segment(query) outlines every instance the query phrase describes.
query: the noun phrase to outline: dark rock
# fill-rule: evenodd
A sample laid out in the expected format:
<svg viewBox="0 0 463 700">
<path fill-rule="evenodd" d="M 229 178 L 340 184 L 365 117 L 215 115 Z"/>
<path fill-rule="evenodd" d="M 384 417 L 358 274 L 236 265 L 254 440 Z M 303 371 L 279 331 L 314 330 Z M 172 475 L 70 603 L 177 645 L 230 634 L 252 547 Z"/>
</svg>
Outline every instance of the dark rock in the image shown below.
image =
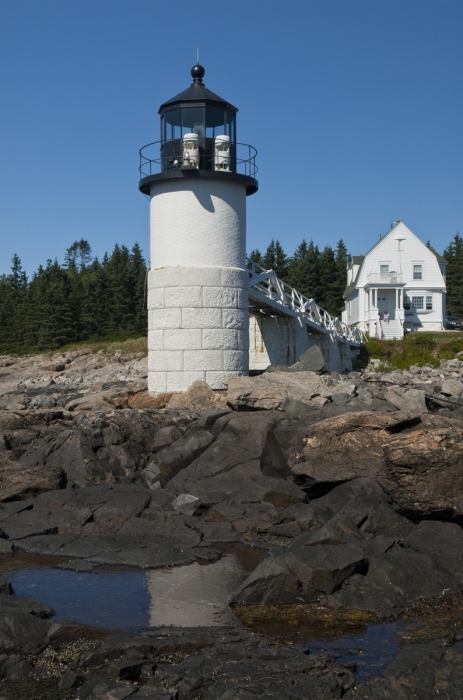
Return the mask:
<svg viewBox="0 0 463 700">
<path fill-rule="evenodd" d="M 410 530 L 404 539 L 404 545 L 412 547 L 416 551 L 428 557 L 440 568 L 450 572 L 463 580 L 463 530 L 459 525 L 435 521 L 422 521 L 419 525 Z"/>
<path fill-rule="evenodd" d="M 400 540 L 405 538 L 415 529 L 415 525 L 408 519 L 400 515 L 387 503 L 380 503 L 377 507 L 367 512 L 367 518 L 361 526 L 362 533 L 371 534 L 377 536 L 383 535 Z"/>
<path fill-rule="evenodd" d="M 330 594 L 337 590 L 344 581 L 355 574 L 365 574 L 368 567 L 368 562 L 360 548 L 350 544 L 319 544 L 312 547 L 308 542 L 307 545 L 292 549 L 284 558 L 291 572 L 295 575 L 302 586 L 302 595 L 306 601 L 313 601 L 318 599 L 322 593 Z"/>
<path fill-rule="evenodd" d="M 405 645 L 399 652 L 396 659 L 392 662 L 380 677 L 366 683 L 360 684 L 352 691 L 345 695 L 346 700 L 356 699 L 361 700 L 423 700 L 436 697 L 446 700 L 459 700 L 463 683 L 463 649 L 444 648 L 440 642 L 432 642 L 427 644 Z"/>
<path fill-rule="evenodd" d="M 0 595 L 14 595 L 14 592 L 12 587 L 10 583 L 2 576 L 0 576 Z"/>
<path fill-rule="evenodd" d="M 197 427 L 193 427 L 188 430 L 184 437 L 178 440 L 169 447 L 157 453 L 150 465 L 150 469 L 155 478 L 149 478 L 149 485 L 152 489 L 158 481 L 163 487 L 177 474 L 183 470 L 205 451 L 208 446 L 213 442 L 215 438 L 214 434 L 210 432 Z"/>
<path fill-rule="evenodd" d="M 369 611 L 380 617 L 396 616 L 420 599 L 449 592 L 454 593 L 459 592 L 461 588 L 460 579 L 444 569 L 440 569 L 431 559 L 411 549 L 395 545 L 386 551 L 369 557 L 369 567 L 366 576 L 353 576 L 344 583 L 341 589 L 330 597 L 331 602 L 341 607 Z"/>
<path fill-rule="evenodd" d="M 24 500 L 37 495 L 45 491 L 63 488 L 66 484 L 66 476 L 63 470 L 59 467 L 43 466 L 29 469 L 24 467 L 20 463 L 9 459 L 0 453 L 0 501 Z"/>
<path fill-rule="evenodd" d="M 11 516 L 2 521 L 1 527 L 3 532 L 3 536 L 11 540 L 17 540 L 36 535 L 57 534 L 60 530 L 60 526 L 68 531 L 73 528 L 64 515 L 56 513 L 51 513 L 47 511 L 30 510 L 26 510 Z M 81 526 L 77 524 L 78 529 L 76 534 L 80 533 Z"/>
<path fill-rule="evenodd" d="M 378 479 L 384 490 L 392 497 L 395 507 L 402 513 L 413 518 L 430 517 L 451 520 L 463 519 L 463 430 L 459 421 L 434 415 L 428 417 L 422 427 L 389 441 L 384 447 L 385 467 Z"/>
<path fill-rule="evenodd" d="M 231 414 L 231 410 L 228 408 L 213 408 L 215 409 L 210 409 L 201 414 L 197 422 L 198 427 L 204 428 L 206 430 L 210 430 L 218 419 L 225 415 Z"/>
<path fill-rule="evenodd" d="M 298 598 L 302 601 L 299 582 L 283 558 L 268 557 L 254 570 L 233 596 L 231 603 L 243 605 L 281 605 L 295 603 Z"/>
<path fill-rule="evenodd" d="M 87 464 L 95 460 L 95 455 L 89 443 L 82 434 L 73 432 L 69 430 L 62 433 L 56 444 L 52 446 L 51 452 L 47 458 L 47 466 L 55 467 L 65 472 L 69 486 L 75 485 L 81 488 L 87 486 Z"/>
<path fill-rule="evenodd" d="M 238 502 L 258 502 L 264 500 L 283 507 L 305 500 L 305 494 L 286 478 L 289 473 L 284 459 L 276 445 L 273 435 L 273 429 L 282 415 L 256 413 L 251 415 L 235 415 L 231 418 L 226 417 L 226 424 L 214 443 L 197 459 L 170 481 L 167 488 L 174 497 L 184 492 L 200 498 L 221 490 L 229 495 L 229 499 Z"/>
<path fill-rule="evenodd" d="M 294 399 L 286 398 L 283 403 L 281 407 L 285 412 L 289 416 L 293 418 L 300 418 L 306 416 L 313 416 L 315 412 L 314 407 L 300 401 Z"/>
<path fill-rule="evenodd" d="M 322 372 L 326 367 L 325 359 L 320 349 L 317 345 L 314 345 L 302 354 L 297 362 L 288 368 L 288 371 L 293 372 L 305 371 Z"/>
<path fill-rule="evenodd" d="M 292 447 L 288 451 L 288 461 L 292 472 L 298 482 L 306 488 L 311 496 L 319 495 L 335 485 L 349 480 L 376 474 L 383 468 L 385 462 L 384 451 L 386 445 L 391 439 L 391 434 L 400 432 L 421 419 L 413 415 L 405 417 L 401 414 L 360 413 L 347 413 L 338 417 L 324 420 L 308 426 L 302 449 Z"/>
</svg>

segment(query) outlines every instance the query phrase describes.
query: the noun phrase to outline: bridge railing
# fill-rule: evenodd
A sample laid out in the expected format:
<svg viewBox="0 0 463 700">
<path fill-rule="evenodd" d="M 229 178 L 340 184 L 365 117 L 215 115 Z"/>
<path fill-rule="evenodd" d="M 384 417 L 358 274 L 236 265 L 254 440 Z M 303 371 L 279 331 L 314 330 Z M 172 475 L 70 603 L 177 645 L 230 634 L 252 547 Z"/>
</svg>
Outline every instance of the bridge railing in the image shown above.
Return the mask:
<svg viewBox="0 0 463 700">
<path fill-rule="evenodd" d="M 317 304 L 314 299 L 307 298 L 290 285 L 279 278 L 273 270 L 268 270 L 249 258 L 247 258 L 247 265 L 249 273 L 249 290 L 252 297 L 252 289 L 264 296 L 272 302 L 272 306 L 277 307 L 282 312 L 288 315 L 301 314 L 307 324 L 318 329 L 322 332 L 329 333 L 338 338 L 356 344 L 362 344 L 365 338 L 363 332 L 355 327 L 349 327 L 338 318 L 333 316 Z"/>
</svg>

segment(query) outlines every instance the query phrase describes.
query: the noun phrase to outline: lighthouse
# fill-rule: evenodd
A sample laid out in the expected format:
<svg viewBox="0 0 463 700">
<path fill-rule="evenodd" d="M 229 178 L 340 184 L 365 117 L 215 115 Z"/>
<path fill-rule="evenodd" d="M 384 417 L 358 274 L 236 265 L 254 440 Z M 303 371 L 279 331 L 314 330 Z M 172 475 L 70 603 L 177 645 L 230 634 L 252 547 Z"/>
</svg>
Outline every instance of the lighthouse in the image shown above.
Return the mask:
<svg viewBox="0 0 463 700">
<path fill-rule="evenodd" d="M 148 275 L 148 389 L 152 392 L 177 392 L 186 390 L 195 380 L 206 381 L 213 389 L 223 389 L 227 377 L 249 374 L 249 324 L 248 273 L 246 266 L 246 197 L 257 192 L 255 149 L 249 145 L 238 143 L 236 137 L 236 107 L 207 88 L 203 82 L 205 71 L 198 63 L 191 70 L 193 82 L 186 90 L 161 105 L 159 110 L 161 139 L 140 149 L 140 191 L 150 197 L 150 269 Z"/>
</svg>

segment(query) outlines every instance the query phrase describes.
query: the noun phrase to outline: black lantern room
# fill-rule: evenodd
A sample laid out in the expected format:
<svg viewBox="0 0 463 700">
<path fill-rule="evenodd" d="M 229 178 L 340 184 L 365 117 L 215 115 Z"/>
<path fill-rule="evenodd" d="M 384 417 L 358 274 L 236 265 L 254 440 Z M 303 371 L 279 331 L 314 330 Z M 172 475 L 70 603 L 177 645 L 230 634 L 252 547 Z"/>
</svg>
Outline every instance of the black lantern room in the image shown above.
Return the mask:
<svg viewBox="0 0 463 700">
<path fill-rule="evenodd" d="M 142 177 L 139 184 L 140 191 L 149 194 L 151 183 L 155 180 L 177 177 L 216 177 L 232 179 L 247 178 L 247 195 L 257 191 L 255 156 L 257 152 L 253 147 L 246 144 L 238 144 L 236 140 L 236 116 L 238 109 L 208 89 L 203 82 L 205 71 L 201 65 L 197 64 L 191 70 L 193 81 L 189 88 L 161 105 L 159 110 L 161 131 L 161 139 L 140 149 L 140 173 Z"/>
</svg>

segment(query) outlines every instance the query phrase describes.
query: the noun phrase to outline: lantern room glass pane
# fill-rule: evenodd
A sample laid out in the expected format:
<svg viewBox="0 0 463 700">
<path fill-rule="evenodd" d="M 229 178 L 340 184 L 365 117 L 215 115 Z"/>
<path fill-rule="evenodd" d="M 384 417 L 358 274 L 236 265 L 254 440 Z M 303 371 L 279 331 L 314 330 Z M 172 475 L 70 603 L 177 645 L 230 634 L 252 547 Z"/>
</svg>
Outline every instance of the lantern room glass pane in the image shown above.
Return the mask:
<svg viewBox="0 0 463 700">
<path fill-rule="evenodd" d="M 206 111 L 206 138 L 213 138 L 216 136 L 225 134 L 225 110 L 218 108 L 211 107 L 207 107 L 205 111 Z"/>
<path fill-rule="evenodd" d="M 187 133 L 196 133 L 200 137 L 205 137 L 204 112 L 204 108 L 200 107 L 196 107 L 192 108 L 183 108 L 183 135 Z"/>
<path fill-rule="evenodd" d="M 235 118 L 235 114 L 230 112 L 226 112 L 226 133 L 230 138 L 232 143 L 236 143 L 236 138 L 235 127 L 236 123 Z"/>
<path fill-rule="evenodd" d="M 169 141 L 170 140 L 177 139 L 181 137 L 182 116 L 182 109 L 177 109 L 164 113 L 163 119 L 165 126 L 162 134 L 165 140 Z"/>
</svg>

